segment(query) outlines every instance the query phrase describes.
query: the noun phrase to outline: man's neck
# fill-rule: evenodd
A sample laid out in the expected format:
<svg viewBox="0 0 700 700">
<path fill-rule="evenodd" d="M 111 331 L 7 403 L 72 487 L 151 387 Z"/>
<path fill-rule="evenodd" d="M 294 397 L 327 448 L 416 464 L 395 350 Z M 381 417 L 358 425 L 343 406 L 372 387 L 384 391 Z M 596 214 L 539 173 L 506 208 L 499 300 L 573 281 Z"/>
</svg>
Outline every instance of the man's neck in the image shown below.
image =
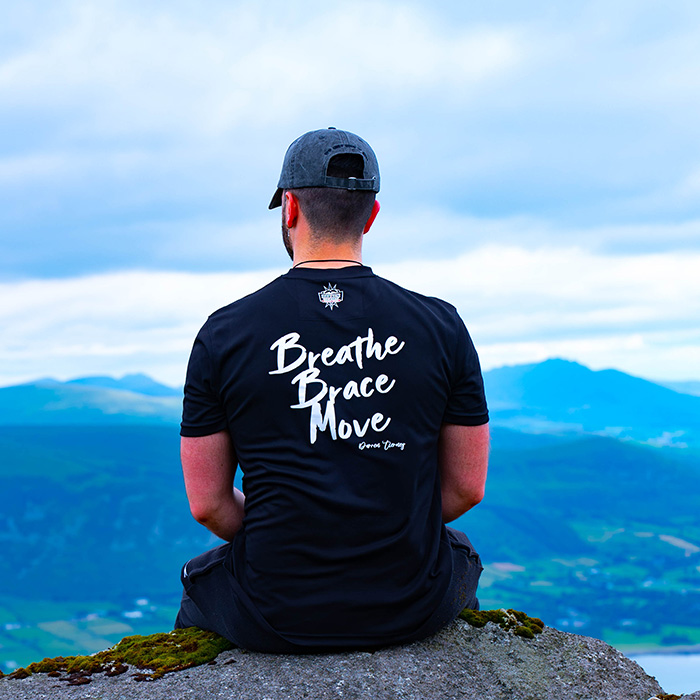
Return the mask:
<svg viewBox="0 0 700 700">
<path fill-rule="evenodd" d="M 362 253 L 361 246 L 326 246 L 299 246 L 294 249 L 293 267 L 335 269 L 350 266 L 362 265 Z"/>
<path fill-rule="evenodd" d="M 296 267 L 309 268 L 313 267 L 330 269 L 362 264 L 362 236 L 355 237 L 338 242 L 313 231 L 306 220 L 302 210 L 300 210 L 293 227 L 289 229 L 289 239 L 293 254 L 292 266 Z"/>
</svg>

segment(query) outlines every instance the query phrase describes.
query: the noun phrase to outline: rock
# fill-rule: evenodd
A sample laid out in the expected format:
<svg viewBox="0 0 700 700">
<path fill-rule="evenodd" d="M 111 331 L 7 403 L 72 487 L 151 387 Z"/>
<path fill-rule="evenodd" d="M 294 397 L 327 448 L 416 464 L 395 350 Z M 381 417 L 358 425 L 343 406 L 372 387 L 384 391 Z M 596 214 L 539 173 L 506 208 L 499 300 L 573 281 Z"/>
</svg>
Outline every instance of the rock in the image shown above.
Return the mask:
<svg viewBox="0 0 700 700">
<path fill-rule="evenodd" d="M 663 694 L 659 684 L 635 663 L 602 641 L 546 628 L 530 640 L 491 623 L 479 629 L 459 618 L 435 636 L 414 644 L 375 651 L 299 656 L 260 654 L 237 649 L 220 653 L 216 665 L 204 665 L 169 674 L 156 681 L 136 683 L 133 669 L 118 676 L 92 675 L 90 684 L 72 688 L 41 672 L 22 680 L 0 679 L 0 700 L 57 700 L 79 698 L 170 700 L 216 698 L 235 698 L 239 700 L 282 700 L 307 698 L 311 700 L 385 700 L 645 700 Z"/>
</svg>

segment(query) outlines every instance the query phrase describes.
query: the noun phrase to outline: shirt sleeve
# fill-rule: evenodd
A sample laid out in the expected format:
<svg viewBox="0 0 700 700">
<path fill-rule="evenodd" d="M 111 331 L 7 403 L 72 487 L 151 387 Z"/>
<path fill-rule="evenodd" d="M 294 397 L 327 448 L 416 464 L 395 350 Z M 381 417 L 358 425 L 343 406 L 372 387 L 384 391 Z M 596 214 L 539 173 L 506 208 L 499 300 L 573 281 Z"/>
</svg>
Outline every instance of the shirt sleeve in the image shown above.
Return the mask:
<svg viewBox="0 0 700 700">
<path fill-rule="evenodd" d="M 452 373 L 451 392 L 442 422 L 460 425 L 473 426 L 482 425 L 488 422 L 489 417 L 480 365 L 476 350 L 462 319 L 455 311 L 457 330 L 456 348 Z"/>
<path fill-rule="evenodd" d="M 180 435 L 184 437 L 200 437 L 213 434 L 227 428 L 226 414 L 219 394 L 217 374 L 212 357 L 209 340 L 210 336 L 205 325 L 196 337 L 189 360 L 184 391 L 183 412 Z"/>
</svg>

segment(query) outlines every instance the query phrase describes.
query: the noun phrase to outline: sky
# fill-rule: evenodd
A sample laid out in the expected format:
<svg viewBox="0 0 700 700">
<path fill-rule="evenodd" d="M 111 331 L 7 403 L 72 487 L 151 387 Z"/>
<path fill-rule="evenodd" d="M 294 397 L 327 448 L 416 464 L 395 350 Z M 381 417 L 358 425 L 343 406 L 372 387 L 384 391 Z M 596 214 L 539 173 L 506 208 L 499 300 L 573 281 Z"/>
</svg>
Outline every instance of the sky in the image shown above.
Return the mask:
<svg viewBox="0 0 700 700">
<path fill-rule="evenodd" d="M 55 378 L 144 372 L 167 384 L 181 385 L 192 340 L 208 314 L 284 273 L 290 264 L 281 243 L 279 210 L 268 211 L 287 145 L 303 132 L 332 125 L 358 133 L 372 144 L 382 169 L 381 213 L 365 240 L 364 259 L 377 273 L 416 291 L 445 298 L 457 306 L 477 346 L 484 369 L 561 357 L 598 369 L 612 368 L 656 380 L 700 380 L 700 4 L 689 1 L 636 0 L 549 2 L 386 1 L 335 3 L 301 0 L 170 2 L 32 0 L 21 3 L 4 2 L 0 41 L 0 386 L 51 376 Z"/>
</svg>

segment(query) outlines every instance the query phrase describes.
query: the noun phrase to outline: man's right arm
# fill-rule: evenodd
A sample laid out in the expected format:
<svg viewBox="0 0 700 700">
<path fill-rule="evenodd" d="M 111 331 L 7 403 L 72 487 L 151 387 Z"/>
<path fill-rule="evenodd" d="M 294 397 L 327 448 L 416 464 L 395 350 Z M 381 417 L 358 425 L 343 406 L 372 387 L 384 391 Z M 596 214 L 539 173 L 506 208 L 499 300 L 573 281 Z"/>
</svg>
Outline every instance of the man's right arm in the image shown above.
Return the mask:
<svg viewBox="0 0 700 700">
<path fill-rule="evenodd" d="M 236 456 L 228 431 L 221 431 L 211 435 L 193 438 L 183 437 L 181 441 L 181 459 L 187 495 L 193 517 L 218 537 L 231 542 L 242 525 L 245 499 L 241 491 L 232 487 L 237 464 Z"/>
<path fill-rule="evenodd" d="M 483 499 L 488 465 L 489 443 L 489 427 L 488 423 L 477 426 L 469 426 L 450 424 L 442 424 L 438 446 L 438 460 L 441 482 L 442 506 L 443 522 L 449 522 L 455 519 L 476 505 Z"/>
</svg>

